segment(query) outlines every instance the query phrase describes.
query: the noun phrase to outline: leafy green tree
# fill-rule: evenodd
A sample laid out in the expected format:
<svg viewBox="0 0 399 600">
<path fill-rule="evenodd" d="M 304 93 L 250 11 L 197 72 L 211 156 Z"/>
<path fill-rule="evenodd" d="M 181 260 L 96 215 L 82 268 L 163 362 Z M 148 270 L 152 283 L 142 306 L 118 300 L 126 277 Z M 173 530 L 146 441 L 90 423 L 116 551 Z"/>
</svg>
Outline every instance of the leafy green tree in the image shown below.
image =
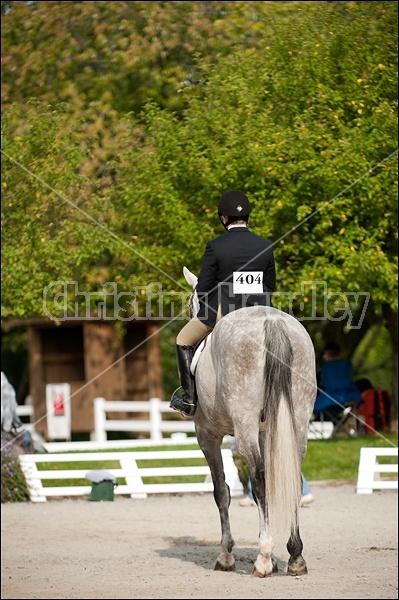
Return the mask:
<svg viewBox="0 0 399 600">
<path fill-rule="evenodd" d="M 2 95 L 3 105 L 35 99 L 52 104 L 67 102 L 73 111 L 85 111 L 94 102 L 108 111 L 115 110 L 119 113 L 139 112 L 148 100 L 153 100 L 162 107 L 181 111 L 184 105 L 181 89 L 198 85 L 195 58 L 196 54 L 207 57 L 214 63 L 231 52 L 231 47 L 257 47 L 271 30 L 269 22 L 276 17 L 291 18 L 293 5 L 301 12 L 301 2 L 178 2 L 112 1 L 68 2 L 47 0 L 31 2 L 2 2 L 2 30 L 3 48 Z"/>
</svg>

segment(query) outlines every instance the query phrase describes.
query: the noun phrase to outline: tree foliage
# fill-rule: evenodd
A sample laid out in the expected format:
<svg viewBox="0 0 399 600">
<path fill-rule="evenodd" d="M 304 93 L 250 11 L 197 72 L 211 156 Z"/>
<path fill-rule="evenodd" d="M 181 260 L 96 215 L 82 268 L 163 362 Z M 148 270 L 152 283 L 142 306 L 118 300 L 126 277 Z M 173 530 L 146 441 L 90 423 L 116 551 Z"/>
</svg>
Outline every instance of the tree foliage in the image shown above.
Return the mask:
<svg viewBox="0 0 399 600">
<path fill-rule="evenodd" d="M 301 11 L 301 2 L 217 2 L 189 1 L 177 2 L 115 1 L 68 2 L 47 0 L 35 2 L 2 2 L 3 70 L 2 100 L 4 105 L 40 97 L 45 103 L 54 104 L 67 101 L 71 110 L 82 111 L 99 102 L 103 106 L 121 113 L 139 112 L 150 98 L 163 108 L 182 111 L 184 101 L 178 92 L 183 88 L 197 85 L 198 81 L 195 58 L 198 54 L 207 57 L 214 63 L 231 52 L 231 47 L 238 48 L 257 47 L 273 30 L 269 23 L 277 17 L 287 19 L 292 18 L 292 9 Z"/>
<path fill-rule="evenodd" d="M 370 292 L 374 301 L 397 307 L 396 282 L 397 231 L 396 194 L 396 52 L 395 3 L 365 3 L 334 7 L 316 6 L 301 14 L 300 27 L 293 28 L 283 19 L 274 25 L 274 39 L 261 47 L 244 49 L 239 46 L 214 66 L 204 59 L 196 62 L 201 88 L 185 91 L 185 112 L 181 118 L 151 102 L 140 115 L 143 126 L 131 115 L 108 117 L 116 138 L 107 134 L 107 117 L 100 113 L 93 122 L 90 111 L 70 116 L 68 103 L 55 110 L 33 101 L 22 128 L 15 124 L 21 117 L 19 103 L 5 107 L 3 124 L 5 161 L 3 182 L 7 289 L 12 280 L 19 282 L 24 301 L 11 304 L 21 315 L 33 310 L 26 284 L 40 291 L 49 277 L 98 279 L 99 272 L 123 285 L 145 285 L 150 275 L 166 283 L 164 272 L 181 282 L 181 264 L 190 261 L 193 270 L 198 270 L 205 240 L 219 231 L 214 211 L 218 197 L 225 189 L 240 188 L 249 194 L 254 205 L 253 230 L 276 241 L 280 290 L 293 292 L 301 282 L 327 281 L 330 290 Z M 85 4 L 106 6 L 102 3 L 65 3 L 75 5 L 74 10 L 86 10 Z M 21 259 L 25 252 L 33 263 L 27 267 Z M 33 10 L 21 2 L 17 10 Z M 113 4 L 142 5 L 134 2 Z M 37 11 L 45 10 L 38 2 Z"/>
</svg>

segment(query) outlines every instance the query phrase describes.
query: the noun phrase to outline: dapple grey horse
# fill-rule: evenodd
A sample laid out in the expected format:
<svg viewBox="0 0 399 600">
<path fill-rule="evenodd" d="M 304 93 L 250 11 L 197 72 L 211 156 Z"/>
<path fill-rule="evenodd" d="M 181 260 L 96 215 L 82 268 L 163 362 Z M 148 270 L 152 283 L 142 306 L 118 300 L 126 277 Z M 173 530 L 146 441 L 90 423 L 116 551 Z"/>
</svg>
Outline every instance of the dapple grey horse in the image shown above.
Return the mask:
<svg viewBox="0 0 399 600">
<path fill-rule="evenodd" d="M 273 554 L 274 544 L 272 533 L 287 531 L 289 556 L 287 574 L 295 576 L 307 573 L 306 563 L 302 555 L 303 545 L 300 535 L 298 511 L 301 494 L 301 465 L 306 453 L 308 428 L 317 390 L 314 348 L 310 336 L 297 319 L 275 308 L 262 306 L 238 309 L 222 317 L 213 330 L 210 343 L 206 344 L 198 360 L 195 375 L 198 405 L 194 418 L 197 439 L 210 468 L 214 489 L 214 496 L 219 512 L 222 532 L 221 549 L 214 570 L 235 570 L 235 560 L 232 552 L 234 544 L 229 521 L 230 491 L 225 479 L 221 451 L 224 435 L 234 435 L 237 451 L 245 460 L 248 465 L 252 487 L 259 513 L 259 534 L 258 555 L 251 575 L 259 577 L 269 576 L 278 570 L 277 562 Z M 195 289 L 198 278 L 184 266 L 183 272 L 188 283 Z M 191 317 L 198 311 L 198 300 L 195 290 L 190 297 Z"/>
</svg>

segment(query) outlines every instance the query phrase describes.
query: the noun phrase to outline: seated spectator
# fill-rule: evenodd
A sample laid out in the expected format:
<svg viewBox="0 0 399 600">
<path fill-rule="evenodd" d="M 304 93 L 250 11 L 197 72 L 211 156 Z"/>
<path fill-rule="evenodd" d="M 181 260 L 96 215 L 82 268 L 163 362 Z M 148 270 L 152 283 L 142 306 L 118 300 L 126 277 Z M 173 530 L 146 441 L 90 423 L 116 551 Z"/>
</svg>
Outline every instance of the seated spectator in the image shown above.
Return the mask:
<svg viewBox="0 0 399 600">
<path fill-rule="evenodd" d="M 316 398 L 314 409 L 314 413 L 318 414 L 327 410 L 342 411 L 342 408 L 349 405 L 358 406 L 364 402 L 358 388 L 352 380 L 352 365 L 349 360 L 342 358 L 339 344 L 334 342 L 330 342 L 326 344 L 323 355 L 323 363 L 320 368 L 318 385 L 321 389 Z"/>
</svg>

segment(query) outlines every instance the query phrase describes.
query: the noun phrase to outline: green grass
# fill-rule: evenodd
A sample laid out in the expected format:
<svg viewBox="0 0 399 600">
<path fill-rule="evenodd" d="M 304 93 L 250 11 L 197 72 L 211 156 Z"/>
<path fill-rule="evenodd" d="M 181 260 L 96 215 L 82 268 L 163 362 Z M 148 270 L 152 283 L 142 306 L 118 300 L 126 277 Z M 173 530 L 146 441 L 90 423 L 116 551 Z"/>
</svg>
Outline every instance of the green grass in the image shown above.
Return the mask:
<svg viewBox="0 0 399 600">
<path fill-rule="evenodd" d="M 384 433 L 383 437 L 367 435 L 350 438 L 334 438 L 326 440 L 308 440 L 307 453 L 302 466 L 302 470 L 305 476 L 308 481 L 357 479 L 360 454 L 361 447 L 388 447 L 397 446 L 398 440 L 394 434 Z M 396 462 L 397 459 L 393 460 L 388 458 L 383 462 Z"/>
</svg>

